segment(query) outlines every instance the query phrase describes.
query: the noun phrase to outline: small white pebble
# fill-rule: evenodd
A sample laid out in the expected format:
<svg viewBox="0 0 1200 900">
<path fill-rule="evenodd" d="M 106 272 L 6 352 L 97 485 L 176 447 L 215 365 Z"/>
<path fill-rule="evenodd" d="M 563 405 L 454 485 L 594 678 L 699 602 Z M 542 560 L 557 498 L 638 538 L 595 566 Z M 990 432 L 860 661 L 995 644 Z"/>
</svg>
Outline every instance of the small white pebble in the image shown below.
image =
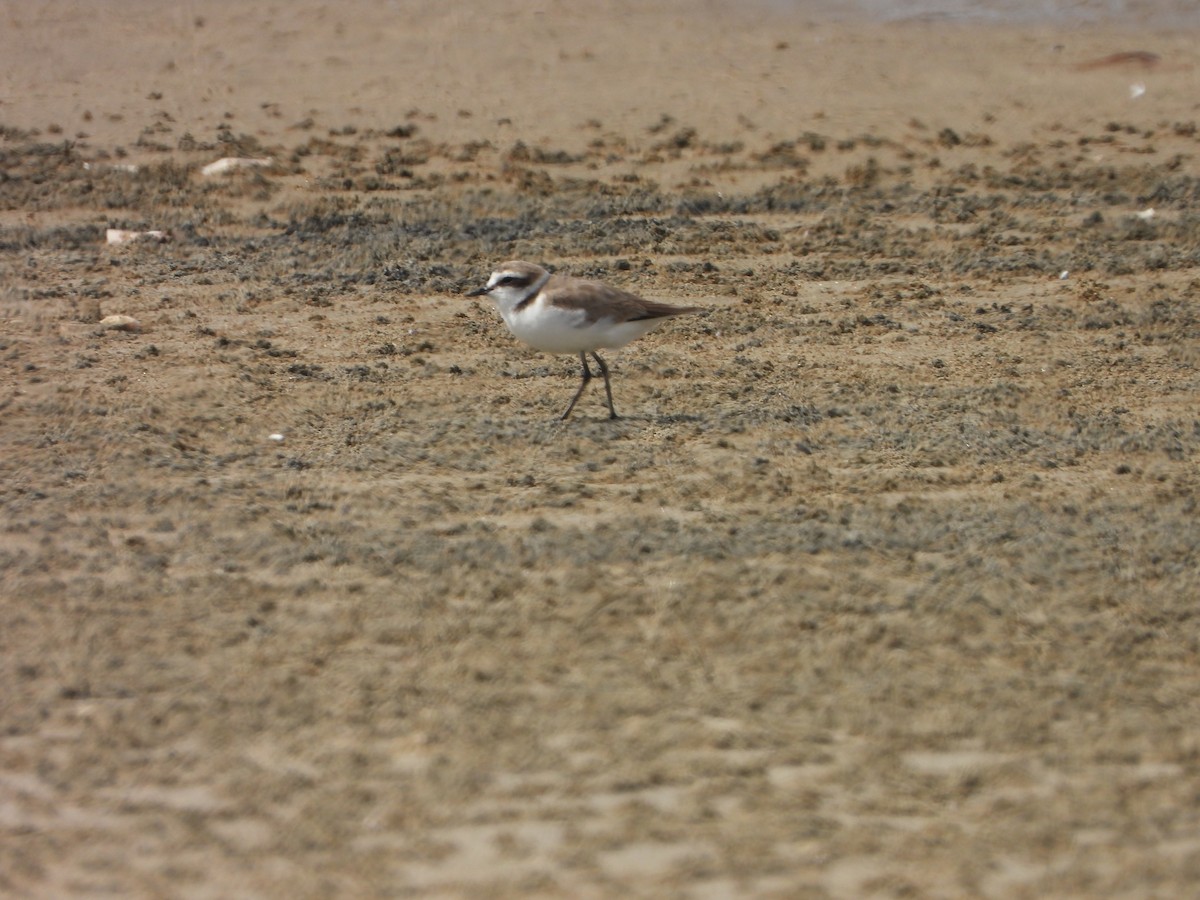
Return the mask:
<svg viewBox="0 0 1200 900">
<path fill-rule="evenodd" d="M 1130 98 L 1135 100 L 1146 94 L 1146 88 L 1144 84 L 1137 83 L 1130 85 Z"/>
<path fill-rule="evenodd" d="M 141 323 L 133 317 L 126 315 L 115 314 L 106 316 L 100 320 L 99 325 L 103 328 L 111 330 L 117 330 L 129 332 L 137 332 L 141 330 Z"/>
<path fill-rule="evenodd" d="M 1148 221 L 1155 216 L 1155 208 L 1149 208 L 1147 209 L 1136 213 L 1136 217 L 1144 221 Z"/>
<path fill-rule="evenodd" d="M 1059 275 L 1059 280 L 1066 280 L 1069 276 L 1069 270 L 1063 270 Z"/>
<path fill-rule="evenodd" d="M 284 435 L 281 433 L 273 433 L 268 436 L 269 440 L 276 442 L 282 442 L 284 439 Z"/>
<path fill-rule="evenodd" d="M 139 231 L 109 228 L 106 232 L 106 242 L 110 245 L 121 244 L 143 239 L 159 243 L 165 243 L 170 241 L 170 233 L 162 230 Z"/>
<path fill-rule="evenodd" d="M 264 167 L 271 164 L 271 160 L 266 158 L 244 158 L 226 157 L 215 161 L 205 166 L 200 170 L 202 175 L 209 176 L 226 173 L 239 168 Z"/>
</svg>

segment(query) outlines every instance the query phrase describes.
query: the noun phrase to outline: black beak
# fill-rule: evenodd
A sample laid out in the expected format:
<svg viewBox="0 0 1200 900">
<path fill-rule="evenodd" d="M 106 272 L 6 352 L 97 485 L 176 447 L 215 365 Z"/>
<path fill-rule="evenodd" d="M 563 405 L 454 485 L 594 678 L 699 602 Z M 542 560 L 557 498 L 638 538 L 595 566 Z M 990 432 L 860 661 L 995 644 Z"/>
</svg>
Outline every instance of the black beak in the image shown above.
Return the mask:
<svg viewBox="0 0 1200 900">
<path fill-rule="evenodd" d="M 468 292 L 464 295 L 470 297 L 483 295 L 488 294 L 491 288 L 486 287 L 479 288 Z"/>
</svg>

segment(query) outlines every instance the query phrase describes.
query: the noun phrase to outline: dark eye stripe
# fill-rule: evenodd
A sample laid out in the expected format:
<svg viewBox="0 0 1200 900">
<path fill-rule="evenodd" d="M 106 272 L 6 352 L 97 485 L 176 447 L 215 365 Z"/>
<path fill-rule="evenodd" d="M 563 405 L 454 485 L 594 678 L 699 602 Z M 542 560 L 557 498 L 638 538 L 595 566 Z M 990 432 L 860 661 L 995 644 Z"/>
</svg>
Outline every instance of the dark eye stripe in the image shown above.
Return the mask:
<svg viewBox="0 0 1200 900">
<path fill-rule="evenodd" d="M 501 286 L 526 286 L 530 281 L 525 276 L 513 275 L 506 275 L 496 283 Z"/>
</svg>

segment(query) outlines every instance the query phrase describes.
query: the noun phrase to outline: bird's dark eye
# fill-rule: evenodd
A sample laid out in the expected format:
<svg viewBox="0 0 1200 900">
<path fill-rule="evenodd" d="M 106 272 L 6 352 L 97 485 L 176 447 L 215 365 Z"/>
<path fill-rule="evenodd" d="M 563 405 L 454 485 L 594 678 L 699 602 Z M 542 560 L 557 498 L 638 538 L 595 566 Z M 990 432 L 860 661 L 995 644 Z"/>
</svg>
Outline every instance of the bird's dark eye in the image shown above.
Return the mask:
<svg viewBox="0 0 1200 900">
<path fill-rule="evenodd" d="M 514 275 L 505 275 L 496 283 L 500 286 L 523 286 L 526 282 L 522 276 Z"/>
</svg>

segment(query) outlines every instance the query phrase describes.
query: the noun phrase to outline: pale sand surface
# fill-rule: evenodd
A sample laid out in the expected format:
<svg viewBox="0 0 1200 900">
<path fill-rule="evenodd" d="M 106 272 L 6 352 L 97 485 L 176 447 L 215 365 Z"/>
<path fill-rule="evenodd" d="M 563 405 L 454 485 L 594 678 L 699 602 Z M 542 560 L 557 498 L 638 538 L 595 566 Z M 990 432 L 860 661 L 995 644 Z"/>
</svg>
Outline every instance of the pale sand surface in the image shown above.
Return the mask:
<svg viewBox="0 0 1200 900">
<path fill-rule="evenodd" d="M 830 21 L 767 4 L 129 3 L 51 2 L 0 7 L 0 895 L 24 897 L 1180 897 L 1200 882 L 1200 568 L 1197 388 L 1200 384 L 1200 44 L 1189 30 Z M 620 421 L 610 423 L 595 385 L 567 424 L 554 420 L 576 386 L 575 362 L 522 348 L 487 305 L 460 296 L 513 256 L 610 281 L 657 299 L 709 307 L 610 356 Z M 172 241 L 105 245 L 106 229 L 170 230 Z M 199 168 L 224 156 L 266 159 L 269 165 L 205 178 Z M 102 328 L 108 315 L 132 315 L 140 331 Z"/>
</svg>

